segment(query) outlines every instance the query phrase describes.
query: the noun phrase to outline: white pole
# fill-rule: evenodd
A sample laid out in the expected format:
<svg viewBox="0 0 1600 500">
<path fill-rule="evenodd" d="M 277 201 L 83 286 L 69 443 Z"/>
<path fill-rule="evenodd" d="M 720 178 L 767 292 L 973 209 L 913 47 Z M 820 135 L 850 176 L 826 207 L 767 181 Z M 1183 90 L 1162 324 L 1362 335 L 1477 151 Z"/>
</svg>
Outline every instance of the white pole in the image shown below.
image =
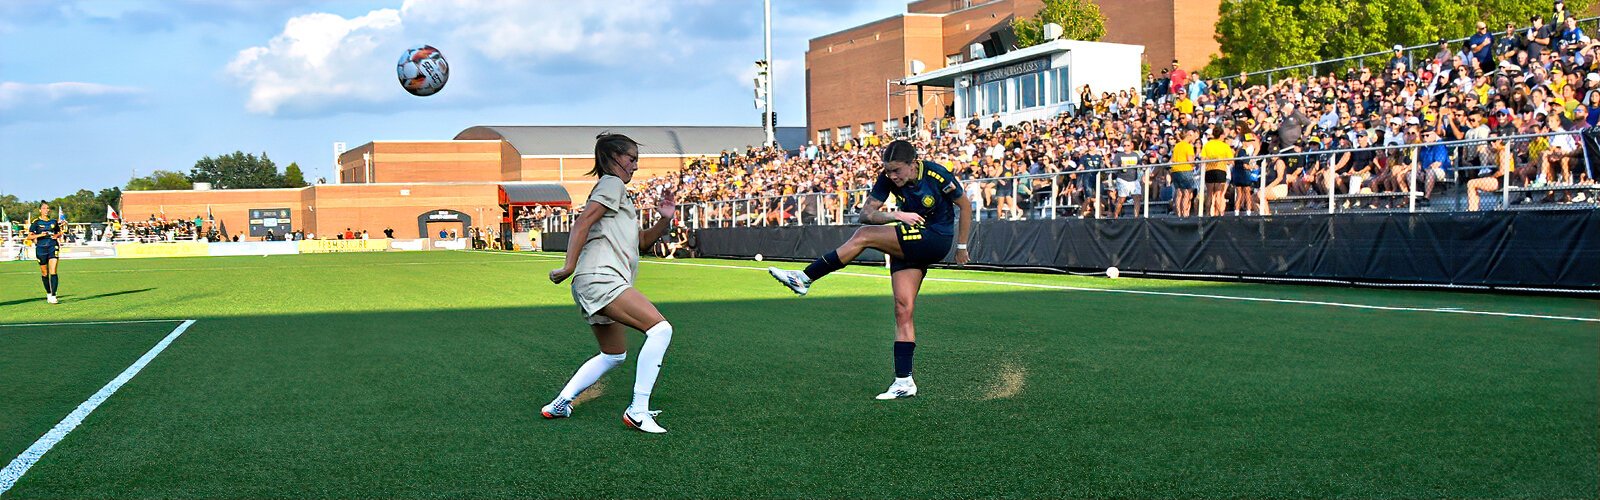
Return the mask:
<svg viewBox="0 0 1600 500">
<path fill-rule="evenodd" d="M 775 69 L 772 58 L 771 45 L 771 0 L 764 0 L 764 59 L 767 65 L 767 74 L 763 84 L 765 88 L 765 110 L 767 114 L 762 121 L 766 124 L 765 129 L 766 145 L 770 146 L 775 143 L 775 120 L 769 118 L 773 116 L 774 104 L 772 88 L 772 82 Z"/>
</svg>

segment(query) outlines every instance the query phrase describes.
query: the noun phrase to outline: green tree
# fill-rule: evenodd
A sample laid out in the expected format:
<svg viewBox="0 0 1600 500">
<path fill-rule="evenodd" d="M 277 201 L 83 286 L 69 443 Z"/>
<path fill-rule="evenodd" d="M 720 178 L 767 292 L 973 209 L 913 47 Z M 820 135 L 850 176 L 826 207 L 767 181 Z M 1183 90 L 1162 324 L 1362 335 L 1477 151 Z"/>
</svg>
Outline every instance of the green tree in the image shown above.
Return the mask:
<svg viewBox="0 0 1600 500">
<path fill-rule="evenodd" d="M 1286 66 L 1314 60 L 1317 53 L 1315 42 L 1305 35 L 1304 22 L 1295 15 L 1294 8 L 1281 4 L 1276 0 L 1228 0 L 1221 5 L 1216 29 L 1220 55 L 1213 57 L 1210 64 L 1202 73 L 1211 75 L 1230 74 Z"/>
<path fill-rule="evenodd" d="M 1488 23 L 1492 32 L 1499 32 L 1507 21 L 1523 26 L 1532 14 L 1544 14 L 1549 21 L 1550 2 L 1529 2 L 1525 0 L 1484 0 L 1463 3 L 1458 0 L 1223 0 L 1216 29 L 1221 52 L 1204 72 L 1208 74 L 1234 74 L 1379 52 L 1369 60 L 1318 65 L 1314 71 L 1324 73 L 1363 63 L 1381 65 L 1387 60 L 1390 47 L 1397 44 L 1408 46 L 1429 45 L 1441 38 L 1453 40 L 1471 35 L 1478 20 Z M 1567 0 L 1567 10 L 1573 13 L 1586 12 L 1596 0 Z M 1419 58 L 1433 55 L 1430 47 L 1412 55 Z M 1284 76 L 1309 73 L 1301 70 Z"/>
<path fill-rule="evenodd" d="M 1043 25 L 1053 23 L 1063 26 L 1062 38 L 1071 40 L 1098 41 L 1105 35 L 1105 18 L 1096 2 L 1092 0 L 1044 0 L 1042 9 L 1033 17 L 1014 19 L 1010 25 L 1017 39 L 1017 48 L 1024 48 L 1047 42 L 1043 33 Z"/>
<path fill-rule="evenodd" d="M 285 168 L 284 179 L 284 187 L 293 188 L 297 188 L 304 187 L 308 185 L 304 178 L 302 170 L 296 162 L 292 162 Z"/>
<path fill-rule="evenodd" d="M 124 189 L 130 191 L 163 190 L 188 190 L 192 188 L 192 183 L 188 177 L 181 173 L 164 170 L 156 170 L 149 176 L 133 178 L 125 185 Z M 118 195 L 120 196 L 120 189 Z"/>
<path fill-rule="evenodd" d="M 278 188 L 284 186 L 284 179 L 266 153 L 258 156 L 237 151 L 234 153 L 214 158 L 207 156 L 196 162 L 189 176 L 190 180 L 197 182 L 208 182 L 216 189 L 235 189 Z"/>
</svg>

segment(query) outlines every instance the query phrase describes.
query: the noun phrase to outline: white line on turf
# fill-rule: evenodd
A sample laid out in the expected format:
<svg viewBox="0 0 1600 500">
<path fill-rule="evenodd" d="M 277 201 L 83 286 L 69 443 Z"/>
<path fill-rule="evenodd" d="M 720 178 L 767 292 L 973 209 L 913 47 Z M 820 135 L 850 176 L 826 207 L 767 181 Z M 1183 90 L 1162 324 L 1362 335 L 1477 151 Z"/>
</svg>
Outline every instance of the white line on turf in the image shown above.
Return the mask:
<svg viewBox="0 0 1600 500">
<path fill-rule="evenodd" d="M 101 321 L 69 322 L 43 323 L 0 324 L 0 328 L 21 327 L 40 327 L 63 326 L 94 325 L 129 324 L 145 323 L 180 322 L 186 320 L 170 319 L 154 319 L 150 320 Z"/>
<path fill-rule="evenodd" d="M 1054 290 L 1129 294 L 1272 303 L 1308 305 L 1374 310 L 1440 313 L 1588 322 L 1600 323 L 1600 318 L 1594 318 L 1455 309 L 1398 307 L 1309 300 L 1281 299 L 1141 290 L 1109 289 L 1001 281 L 928 277 L 924 281 L 1003 286 Z M 761 271 L 765 271 L 765 267 L 756 267 L 648 260 L 641 263 Z M 832 274 L 881 279 L 888 279 L 890 276 L 847 272 L 836 272 Z M 506 254 L 542 258 L 546 260 L 562 260 L 551 256 L 527 254 Z"/>
<path fill-rule="evenodd" d="M 8 464 L 4 469 L 0 469 L 0 496 L 7 491 L 47 452 L 80 424 L 94 410 L 144 368 L 147 364 L 193 324 L 196 320 L 186 320 L 115 378 L 81 404 L 67 416 Z"/>
<path fill-rule="evenodd" d="M 182 268 L 119 269 L 105 270 L 74 270 L 67 274 L 111 274 L 157 272 L 217 271 L 254 270 L 282 270 L 289 266 L 222 266 L 218 267 Z M 328 268 L 408 266 L 460 265 L 465 261 L 440 261 L 436 262 L 375 263 L 355 265 L 332 265 L 292 266 L 295 270 L 305 269 Z M 31 271 L 5 272 L 0 275 L 30 275 L 35 273 Z"/>
</svg>

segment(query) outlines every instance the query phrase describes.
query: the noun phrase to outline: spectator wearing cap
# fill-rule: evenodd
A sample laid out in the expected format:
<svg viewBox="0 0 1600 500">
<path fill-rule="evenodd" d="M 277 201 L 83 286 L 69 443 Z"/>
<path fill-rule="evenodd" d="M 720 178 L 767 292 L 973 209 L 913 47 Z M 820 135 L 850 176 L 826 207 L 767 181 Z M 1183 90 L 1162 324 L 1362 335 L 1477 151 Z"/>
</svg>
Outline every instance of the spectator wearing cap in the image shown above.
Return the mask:
<svg viewBox="0 0 1600 500">
<path fill-rule="evenodd" d="M 1536 57 L 1540 56 L 1547 48 L 1551 47 L 1552 41 L 1555 37 L 1554 28 L 1544 23 L 1542 15 L 1537 14 L 1530 17 L 1530 26 L 1525 32 L 1525 45 L 1527 53 L 1531 56 Z"/>
<path fill-rule="evenodd" d="M 1437 130 L 1429 129 L 1424 133 L 1423 145 L 1418 154 L 1419 158 L 1418 163 L 1420 169 L 1418 175 L 1424 186 L 1422 202 L 1427 203 L 1431 202 L 1431 196 L 1436 182 L 1443 181 L 1446 177 L 1446 173 L 1453 169 L 1449 156 L 1448 148 L 1439 144 L 1441 138 Z"/>
<path fill-rule="evenodd" d="M 1392 47 L 1394 53 L 1386 65 L 1386 70 L 1392 73 L 1398 70 L 1403 71 L 1412 67 L 1410 60 L 1404 53 L 1404 46 L 1397 44 Z"/>
</svg>

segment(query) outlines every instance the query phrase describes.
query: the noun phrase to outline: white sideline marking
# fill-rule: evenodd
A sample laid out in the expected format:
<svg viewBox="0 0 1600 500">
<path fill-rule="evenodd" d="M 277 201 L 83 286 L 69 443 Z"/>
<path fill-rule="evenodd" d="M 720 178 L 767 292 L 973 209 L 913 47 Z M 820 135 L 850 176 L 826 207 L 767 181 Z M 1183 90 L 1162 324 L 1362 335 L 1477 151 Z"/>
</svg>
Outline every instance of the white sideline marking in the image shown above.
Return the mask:
<svg viewBox="0 0 1600 500">
<path fill-rule="evenodd" d="M 1441 313 L 1574 321 L 1600 323 L 1600 318 L 1558 316 L 1458 309 L 1420 308 L 1384 306 L 1322 301 L 1249 297 L 1141 290 L 1108 289 L 1000 281 L 926 277 L 924 281 L 991 285 L 1054 290 L 1164 296 L 1225 300 L 1323 306 L 1375 310 Z M 648 260 L 641 260 L 641 263 L 765 271 L 764 267 L 756 267 Z M 890 276 L 847 272 L 836 272 L 832 274 L 889 280 Z M 552 256 L 528 254 L 507 254 L 548 259 L 556 259 Z"/>
<path fill-rule="evenodd" d="M 181 322 L 186 320 L 166 319 L 155 319 L 153 320 L 136 320 L 114 321 L 96 321 L 74 322 L 38 323 L 8 324 L 0 324 L 0 328 L 17 327 L 34 327 L 57 326 L 96 325 L 121 324 L 152 323 L 165 322 Z"/>
<path fill-rule="evenodd" d="M 188 328 L 195 323 L 195 320 L 186 320 L 115 378 L 81 404 L 67 416 L 8 464 L 4 469 L 0 469 L 0 496 L 7 491 L 47 452 L 80 424 L 88 415 L 132 378 Z"/>
<path fill-rule="evenodd" d="M 128 269 L 98 270 L 89 270 L 73 271 L 69 274 L 114 274 L 152 272 L 220 271 L 247 270 L 282 270 L 285 266 L 221 266 L 219 267 L 184 268 Z M 459 264 L 463 261 L 453 262 L 418 262 L 363 264 L 359 266 L 337 265 L 293 266 L 296 269 L 335 268 L 362 267 L 423 266 Z M 33 271 L 0 272 L 0 275 L 23 275 L 34 274 Z"/>
</svg>

